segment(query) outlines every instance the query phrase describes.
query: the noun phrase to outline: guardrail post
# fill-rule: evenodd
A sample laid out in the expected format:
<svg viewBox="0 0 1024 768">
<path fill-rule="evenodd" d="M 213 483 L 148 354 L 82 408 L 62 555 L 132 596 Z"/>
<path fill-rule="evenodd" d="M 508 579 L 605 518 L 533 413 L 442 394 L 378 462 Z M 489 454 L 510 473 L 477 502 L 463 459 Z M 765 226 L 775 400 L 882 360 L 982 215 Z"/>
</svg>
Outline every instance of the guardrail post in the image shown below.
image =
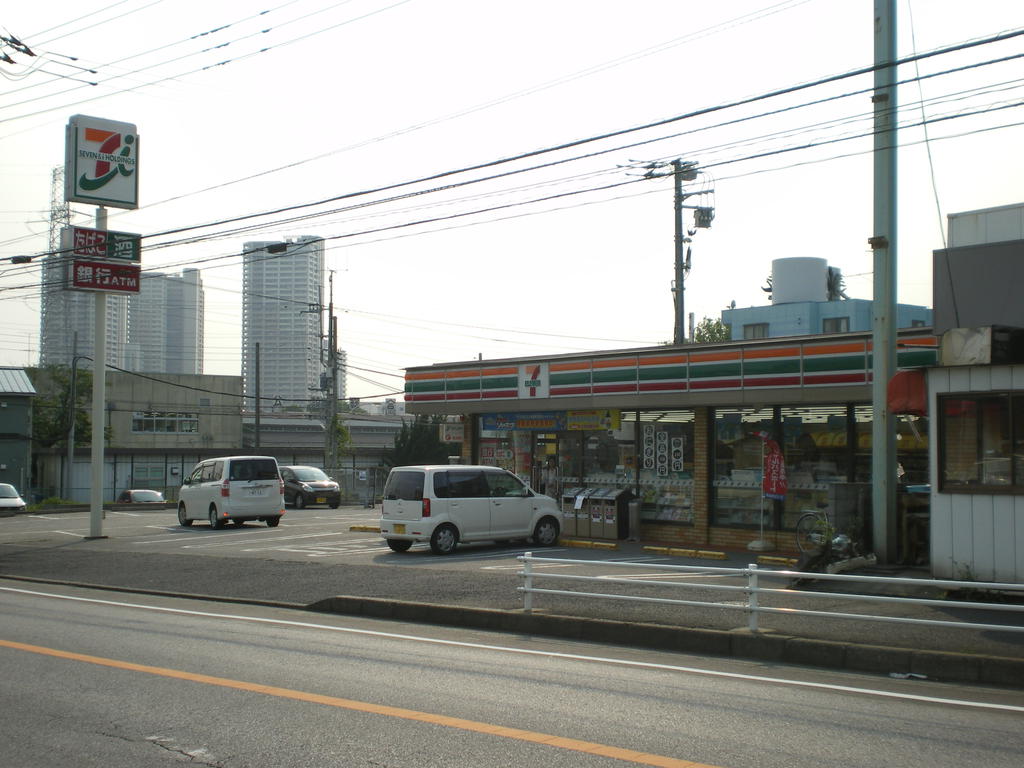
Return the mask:
<svg viewBox="0 0 1024 768">
<path fill-rule="evenodd" d="M 532 569 L 531 564 L 532 552 L 526 552 L 522 558 L 524 565 L 524 611 L 529 614 L 532 610 Z"/>
<path fill-rule="evenodd" d="M 755 634 L 758 630 L 758 581 L 757 564 L 748 564 L 748 629 Z"/>
</svg>

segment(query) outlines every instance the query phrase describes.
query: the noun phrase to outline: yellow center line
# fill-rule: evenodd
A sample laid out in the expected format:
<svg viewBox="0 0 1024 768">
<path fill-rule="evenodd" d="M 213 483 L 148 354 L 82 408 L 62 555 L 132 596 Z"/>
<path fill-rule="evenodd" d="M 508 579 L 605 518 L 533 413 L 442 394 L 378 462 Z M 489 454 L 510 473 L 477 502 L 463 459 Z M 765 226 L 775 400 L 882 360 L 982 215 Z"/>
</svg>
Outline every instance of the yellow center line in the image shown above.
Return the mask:
<svg viewBox="0 0 1024 768">
<path fill-rule="evenodd" d="M 102 666 L 250 692 L 366 713 L 420 722 L 543 745 L 635 763 L 663 768 L 716 768 L 705 764 L 591 742 L 431 713 L 253 683 L 65 651 L 0 639 L 0 647 Z"/>
</svg>

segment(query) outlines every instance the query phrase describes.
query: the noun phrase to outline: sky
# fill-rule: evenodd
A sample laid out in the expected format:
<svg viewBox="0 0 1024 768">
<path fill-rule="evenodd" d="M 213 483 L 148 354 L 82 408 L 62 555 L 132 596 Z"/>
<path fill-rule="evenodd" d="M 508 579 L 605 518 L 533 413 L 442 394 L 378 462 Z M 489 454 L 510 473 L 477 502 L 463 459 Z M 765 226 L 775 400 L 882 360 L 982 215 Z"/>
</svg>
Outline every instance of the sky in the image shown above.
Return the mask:
<svg viewBox="0 0 1024 768">
<path fill-rule="evenodd" d="M 144 235 L 143 269 L 173 273 L 197 266 L 206 290 L 205 373 L 239 375 L 241 354 L 241 244 L 310 234 L 325 238 L 341 345 L 348 357 L 347 395 L 375 400 L 401 391 L 405 366 L 628 348 L 669 342 L 673 332 L 673 198 L 671 177 L 642 178 L 647 163 L 695 162 L 701 173 L 686 185 L 687 204 L 714 207 L 712 226 L 694 231 L 683 305 L 699 321 L 729 307 L 763 306 L 773 259 L 818 256 L 842 271 L 850 298 L 872 298 L 872 186 L 870 73 L 817 83 L 873 64 L 873 3 L 868 0 L 762 0 L 701 3 L 682 0 L 522 0 L 513 4 L 462 0 L 217 0 L 51 0 L 8 5 L 0 15 L 0 33 L 28 45 L 35 58 L 6 45 L 13 62 L 0 66 L 0 365 L 34 366 L 39 356 L 39 262 L 13 264 L 11 257 L 46 253 L 52 170 L 64 163 L 64 126 L 75 113 L 134 123 L 140 136 L 138 210 L 110 210 L 108 227 Z M 931 306 L 931 251 L 943 247 L 946 214 L 1024 202 L 1024 70 L 1022 56 L 1024 35 L 931 56 L 899 66 L 898 302 Z M 939 51 L 1022 29 L 1019 0 L 898 0 L 898 56 Z M 73 223 L 91 227 L 95 208 L 73 202 Z"/>
</svg>

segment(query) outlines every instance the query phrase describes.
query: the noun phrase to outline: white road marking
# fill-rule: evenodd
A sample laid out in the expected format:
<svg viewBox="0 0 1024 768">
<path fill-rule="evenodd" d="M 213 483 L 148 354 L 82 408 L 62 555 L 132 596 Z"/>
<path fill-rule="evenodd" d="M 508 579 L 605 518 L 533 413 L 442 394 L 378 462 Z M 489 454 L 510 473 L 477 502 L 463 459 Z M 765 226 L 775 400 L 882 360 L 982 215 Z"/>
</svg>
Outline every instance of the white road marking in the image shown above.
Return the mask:
<svg viewBox="0 0 1024 768">
<path fill-rule="evenodd" d="M 461 648 L 468 648 L 519 655 L 551 658 L 644 669 L 667 671 L 702 676 L 846 693 L 909 701 L 992 710 L 1024 713 L 1024 706 L 945 698 L 834 684 L 705 669 L 676 665 L 648 662 L 476 643 L 305 622 L 208 612 L 82 597 L 9 587 L 0 587 L 0 591 L 64 600 L 164 613 L 277 626 L 295 627 Z"/>
</svg>

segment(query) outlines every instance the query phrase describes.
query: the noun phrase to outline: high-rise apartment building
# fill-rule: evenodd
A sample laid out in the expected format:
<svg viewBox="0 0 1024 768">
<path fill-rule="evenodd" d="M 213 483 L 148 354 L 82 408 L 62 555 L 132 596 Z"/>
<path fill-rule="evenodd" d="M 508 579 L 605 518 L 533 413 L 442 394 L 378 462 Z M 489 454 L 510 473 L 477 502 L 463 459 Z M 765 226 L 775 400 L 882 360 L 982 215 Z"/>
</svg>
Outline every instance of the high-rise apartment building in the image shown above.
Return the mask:
<svg viewBox="0 0 1024 768">
<path fill-rule="evenodd" d="M 140 292 L 128 298 L 128 341 L 125 352 L 125 368 L 132 371 L 152 373 L 203 374 L 204 338 L 204 295 L 200 273 L 198 269 L 186 269 L 179 275 L 160 273 L 145 273 L 140 283 Z"/>
<path fill-rule="evenodd" d="M 244 243 L 243 250 L 242 373 L 246 398 L 255 397 L 257 371 L 259 375 L 259 392 L 263 402 L 280 400 L 283 405 L 303 405 L 308 401 L 322 396 L 321 313 L 324 270 L 324 242 L 319 237 L 303 236 L 284 241 Z M 246 408 L 251 407 L 254 401 L 247 399 Z M 259 364 L 256 359 L 257 343 L 259 347 Z"/>
</svg>

